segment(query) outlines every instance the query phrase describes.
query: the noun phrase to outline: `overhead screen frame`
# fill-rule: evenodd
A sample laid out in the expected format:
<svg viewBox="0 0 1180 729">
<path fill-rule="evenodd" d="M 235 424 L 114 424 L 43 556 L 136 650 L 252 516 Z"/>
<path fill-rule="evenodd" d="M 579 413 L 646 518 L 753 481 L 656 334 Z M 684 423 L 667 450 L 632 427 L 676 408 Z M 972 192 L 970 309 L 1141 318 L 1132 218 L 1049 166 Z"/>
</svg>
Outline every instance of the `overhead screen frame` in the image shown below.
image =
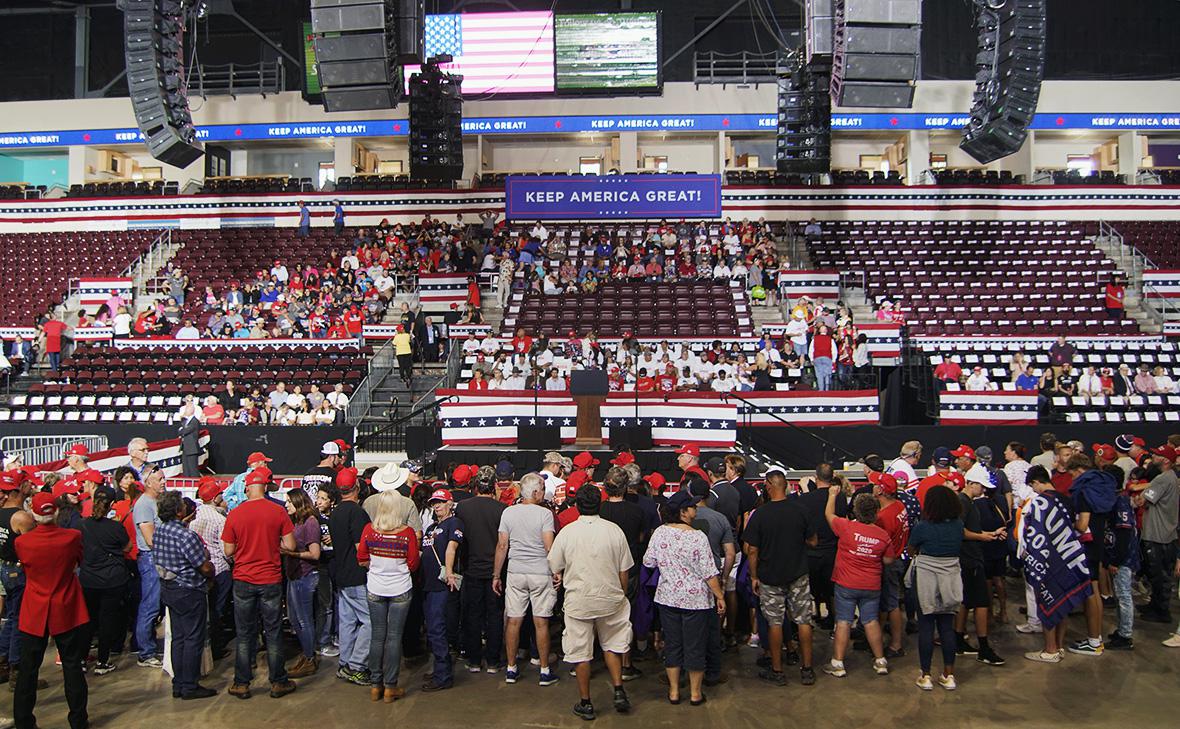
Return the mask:
<svg viewBox="0 0 1180 729">
<path fill-rule="evenodd" d="M 663 43 L 662 10 L 628 11 L 593 13 L 552 13 L 553 60 L 552 64 L 553 90 L 544 92 L 529 91 L 515 92 L 510 90 L 488 91 L 463 91 L 464 98 L 499 98 L 505 100 L 520 100 L 563 97 L 648 96 L 662 95 L 664 80 L 663 66 L 664 56 Z M 655 61 L 656 77 L 654 85 L 636 86 L 578 86 L 562 87 L 557 55 L 559 20 L 564 18 L 612 17 L 629 16 L 653 16 L 655 20 Z M 307 50 L 313 44 L 308 40 L 311 22 L 305 22 L 304 41 L 305 45 L 304 66 L 301 78 L 301 89 L 304 100 L 312 104 L 322 104 L 322 94 L 315 94 L 308 88 L 309 70 L 306 65 L 310 61 L 314 62 L 314 49 L 309 56 Z M 462 15 L 477 15 L 486 13 L 458 13 Z M 499 12 L 495 14 L 511 14 Z"/>
<path fill-rule="evenodd" d="M 592 13 L 563 13 L 554 15 L 554 92 L 556 96 L 586 97 L 591 96 L 649 96 L 662 94 L 664 81 L 663 66 L 664 55 L 663 46 L 662 11 L 657 10 L 649 11 L 627 11 Z M 559 23 L 560 18 L 613 17 L 629 16 L 654 16 L 656 37 L 655 46 L 655 57 L 656 79 L 653 86 L 588 86 L 562 87 L 558 53 Z"/>
</svg>

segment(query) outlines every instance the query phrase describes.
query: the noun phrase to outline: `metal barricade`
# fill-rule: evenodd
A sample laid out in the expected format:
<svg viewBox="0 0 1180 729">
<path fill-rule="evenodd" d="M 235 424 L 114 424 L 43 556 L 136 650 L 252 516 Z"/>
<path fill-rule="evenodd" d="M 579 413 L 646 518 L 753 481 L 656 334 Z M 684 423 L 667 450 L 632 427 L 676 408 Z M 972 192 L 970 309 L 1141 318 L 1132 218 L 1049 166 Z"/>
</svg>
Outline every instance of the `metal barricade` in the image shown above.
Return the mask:
<svg viewBox="0 0 1180 729">
<path fill-rule="evenodd" d="M 107 436 L 99 435 L 37 435 L 35 436 L 6 436 L 0 439 L 0 448 L 6 456 L 19 455 L 25 465 L 37 465 L 61 460 L 67 447 L 76 443 L 81 443 L 92 453 L 109 450 Z"/>
</svg>

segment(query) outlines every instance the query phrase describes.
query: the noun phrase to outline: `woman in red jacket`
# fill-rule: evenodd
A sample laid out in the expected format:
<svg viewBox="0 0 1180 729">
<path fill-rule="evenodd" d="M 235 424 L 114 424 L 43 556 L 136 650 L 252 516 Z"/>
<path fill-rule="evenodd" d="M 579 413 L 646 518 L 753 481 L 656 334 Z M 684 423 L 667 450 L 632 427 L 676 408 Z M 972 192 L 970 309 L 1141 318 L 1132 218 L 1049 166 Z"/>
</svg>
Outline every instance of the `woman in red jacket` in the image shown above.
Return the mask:
<svg viewBox="0 0 1180 729">
<path fill-rule="evenodd" d="M 25 572 L 26 583 L 19 621 L 22 643 L 21 663 L 14 694 L 14 717 L 16 725 L 22 727 L 37 726 L 34 714 L 39 670 L 43 660 L 49 637 L 53 637 L 61 658 L 70 729 L 85 729 L 88 725 L 87 703 L 88 691 L 83 666 L 89 647 L 88 630 L 89 617 L 77 573 L 83 554 L 81 531 L 57 527 L 54 522 L 57 508 L 52 494 L 38 493 L 32 498 L 31 509 L 36 527 L 16 538 L 14 548 Z"/>
</svg>

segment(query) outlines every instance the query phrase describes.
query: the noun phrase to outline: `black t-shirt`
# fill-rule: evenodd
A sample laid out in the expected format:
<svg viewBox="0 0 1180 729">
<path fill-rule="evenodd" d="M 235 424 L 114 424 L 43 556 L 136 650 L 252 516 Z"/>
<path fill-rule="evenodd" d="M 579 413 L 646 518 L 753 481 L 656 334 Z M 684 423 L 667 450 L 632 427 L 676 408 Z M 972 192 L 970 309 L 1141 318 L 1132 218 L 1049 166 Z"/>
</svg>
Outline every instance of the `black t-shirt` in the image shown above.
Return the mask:
<svg viewBox="0 0 1180 729">
<path fill-rule="evenodd" d="M 370 522 L 368 515 L 358 502 L 350 501 L 342 501 L 332 512 L 329 518 L 329 530 L 333 544 L 334 558 L 331 563 L 333 579 L 338 587 L 353 587 L 365 584 L 367 579 L 366 570 L 360 566 L 357 560 L 356 546 L 360 541 L 364 526 Z"/>
<path fill-rule="evenodd" d="M 461 521 L 464 527 L 465 556 L 463 573 L 465 577 L 471 577 L 479 579 L 492 579 L 495 553 L 498 540 L 498 531 L 501 515 L 507 506 L 494 498 L 482 497 L 467 499 L 456 506 L 455 514 Z"/>
<path fill-rule="evenodd" d="M 816 531 L 798 500 L 785 499 L 766 503 L 756 509 L 750 519 L 743 536 L 743 542 L 758 549 L 758 579 L 771 586 L 786 587 L 801 576 L 808 574 L 808 550 L 806 539 Z"/>
<path fill-rule="evenodd" d="M 625 500 L 620 502 L 604 501 L 600 508 L 600 517 L 617 525 L 623 532 L 630 548 L 634 563 L 639 566 L 640 560 L 641 539 L 647 519 L 642 508 L 637 504 Z"/>
<path fill-rule="evenodd" d="M 817 537 L 818 541 L 816 547 L 809 547 L 809 553 L 816 554 L 833 551 L 837 548 L 838 539 L 832 531 L 825 517 L 825 510 L 828 497 L 828 489 L 813 487 L 813 491 L 801 494 L 798 499 Z M 841 516 L 846 515 L 848 510 L 846 497 L 841 493 L 836 500 L 836 515 Z"/>
<path fill-rule="evenodd" d="M 740 513 L 740 497 L 737 491 L 730 482 L 722 480 L 715 483 L 710 487 L 715 497 L 711 507 L 726 517 L 732 527 L 736 528 L 738 517 Z"/>
<path fill-rule="evenodd" d="M 964 530 L 978 533 L 983 531 L 980 513 L 973 499 L 961 492 L 958 495 L 962 506 Z M 960 555 L 960 561 L 964 566 L 977 567 L 982 567 L 984 562 L 982 542 L 968 539 L 965 537 L 962 544 Z"/>
<path fill-rule="evenodd" d="M 320 540 L 321 550 L 321 556 L 318 564 L 324 566 L 328 566 L 334 555 L 334 546 L 330 541 L 329 518 L 317 512 L 316 518 L 320 528 L 321 536 Z"/>
<path fill-rule="evenodd" d="M 240 390 L 236 390 L 231 394 L 226 390 L 222 390 L 217 394 L 218 402 L 225 410 L 236 409 L 241 407 L 240 402 L 244 395 Z"/>
<path fill-rule="evenodd" d="M 466 489 L 452 488 L 451 491 L 453 501 L 457 504 L 462 501 L 472 498 L 475 495 Z"/>
<path fill-rule="evenodd" d="M 980 515 L 981 531 L 992 531 L 1004 527 L 1007 522 L 1004 511 L 997 504 L 991 494 L 997 489 L 988 489 L 984 495 L 975 500 L 975 505 Z M 1005 539 L 981 543 L 982 551 L 985 558 L 989 560 L 1002 559 L 1008 554 L 1008 546 Z"/>
<path fill-rule="evenodd" d="M 758 493 L 756 489 L 752 486 L 742 477 L 739 477 L 730 482 L 739 495 L 739 508 L 741 513 L 745 514 L 751 511 L 757 503 Z"/>
<path fill-rule="evenodd" d="M 1084 492 L 1079 491 L 1074 493 L 1078 513 L 1090 513 L 1088 527 L 1093 539 L 1087 545 L 1092 544 L 1103 545 L 1109 513 L 1096 512 L 1085 496 Z"/>
<path fill-rule="evenodd" d="M 118 587 L 127 584 L 129 575 L 124 556 L 123 549 L 129 541 L 129 536 L 122 523 L 107 518 L 97 519 L 87 518 L 82 520 L 80 527 L 83 545 L 83 557 L 79 572 L 79 580 L 82 587 L 94 589 Z"/>
<path fill-rule="evenodd" d="M 334 468 L 323 466 L 316 466 L 305 475 L 302 480 L 302 487 L 314 505 L 318 491 L 326 486 L 331 486 L 335 484 L 336 472 Z"/>
</svg>

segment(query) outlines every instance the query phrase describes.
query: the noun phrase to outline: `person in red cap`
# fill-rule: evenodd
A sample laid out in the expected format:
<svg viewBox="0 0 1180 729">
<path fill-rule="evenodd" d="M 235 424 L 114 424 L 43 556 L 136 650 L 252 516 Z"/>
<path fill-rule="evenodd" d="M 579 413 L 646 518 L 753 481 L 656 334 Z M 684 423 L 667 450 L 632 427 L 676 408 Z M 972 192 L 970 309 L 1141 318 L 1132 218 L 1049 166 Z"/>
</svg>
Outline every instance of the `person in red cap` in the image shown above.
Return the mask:
<svg viewBox="0 0 1180 729">
<path fill-rule="evenodd" d="M 635 456 L 629 451 L 621 451 L 613 458 L 608 462 L 614 466 L 622 467 L 635 462 Z"/>
<path fill-rule="evenodd" d="M 592 477 L 594 467 L 600 464 L 600 461 L 587 451 L 582 451 L 576 455 L 572 460 L 574 467 L 580 470 L 586 471 L 588 475 Z"/>
<path fill-rule="evenodd" d="M 65 452 L 65 457 L 68 467 L 74 472 L 80 472 L 88 468 L 89 451 L 85 444 L 81 443 L 77 443 L 68 447 Z"/>
<path fill-rule="evenodd" d="M 249 699 L 257 648 L 260 619 L 265 637 L 271 698 L 278 698 L 294 691 L 297 687 L 289 678 L 284 664 L 281 641 L 282 578 L 280 548 L 289 552 L 295 551 L 294 527 L 284 507 L 267 498 L 267 490 L 273 478 L 269 468 L 258 467 L 246 477 L 247 500 L 229 513 L 222 535 L 223 548 L 226 556 L 233 559 L 233 599 L 237 641 L 234 681 L 228 692 L 238 698 Z"/>
<path fill-rule="evenodd" d="M 1095 443 L 1092 446 L 1095 467 L 1100 468 L 1113 464 L 1118 459 L 1118 455 L 1112 445 Z"/>
<path fill-rule="evenodd" d="M 885 554 L 895 561 L 884 565 L 881 593 L 881 611 L 889 621 L 891 629 L 890 642 L 886 649 L 886 659 L 904 656 L 905 610 L 902 600 L 902 583 L 905 565 L 901 559 L 909 538 L 910 522 L 906 507 L 897 497 L 899 485 L 894 475 L 881 472 L 874 472 L 868 477 L 879 504 L 876 525 L 884 529 L 890 537 Z"/>
<path fill-rule="evenodd" d="M 229 486 L 223 493 L 227 511 L 231 511 L 237 506 L 246 500 L 245 482 L 248 475 L 255 469 L 265 467 L 274 460 L 260 452 L 251 452 L 246 459 L 247 470 L 237 475 L 231 482 Z"/>
<path fill-rule="evenodd" d="M 17 628 L 25 586 L 24 569 L 17 558 L 13 543 L 18 536 L 33 529 L 36 524 L 24 505 L 30 493 L 29 481 L 21 470 L 10 470 L 0 473 L 0 491 L 4 496 L 0 505 L 0 582 L 5 589 L 4 607 L 4 623 L 0 631 L 0 681 L 8 681 L 10 673 L 15 674 L 20 662 L 20 634 Z"/>
<path fill-rule="evenodd" d="M 558 533 L 563 528 L 579 518 L 579 512 L 575 507 L 573 501 L 579 487 L 588 482 L 589 478 L 587 473 L 581 470 L 572 472 L 562 487 L 565 496 L 561 511 L 557 513 L 556 526 Z"/>
<path fill-rule="evenodd" d="M 60 480 L 52 488 L 52 493 L 58 508 L 56 522 L 60 527 L 80 530 L 82 519 L 79 505 L 82 488 L 77 478 L 82 474 Z"/>
<path fill-rule="evenodd" d="M 97 488 L 105 483 L 105 476 L 100 472 L 94 469 L 88 469 L 75 476 L 75 480 L 81 488 L 78 495 L 82 517 L 90 517 L 93 512 L 92 498 Z"/>
<path fill-rule="evenodd" d="M 232 583 L 231 571 L 222 546 L 222 536 L 226 519 L 226 505 L 223 495 L 229 484 L 210 476 L 203 476 L 197 483 L 198 506 L 190 527 L 202 540 L 209 552 L 210 560 L 214 568 L 213 584 L 208 594 L 209 612 L 209 634 L 212 654 L 216 660 L 223 655 L 228 639 L 226 628 L 231 624 L 226 615 Z"/>
<path fill-rule="evenodd" d="M 26 583 L 19 618 L 19 629 L 22 641 L 20 667 L 14 690 L 13 716 L 17 727 L 24 729 L 36 727 L 35 710 L 39 673 L 50 635 L 54 639 L 62 664 L 66 698 L 69 708 L 68 721 L 71 729 L 85 729 L 88 725 L 88 692 L 83 665 L 89 648 L 87 625 L 90 619 L 76 572 L 83 557 L 82 535 L 79 531 L 59 528 L 55 523 L 57 507 L 51 494 L 37 493 L 31 501 L 32 519 L 37 523 L 34 528 L 16 538 L 13 549 L 24 568 Z"/>
<path fill-rule="evenodd" d="M 677 465 L 683 472 L 681 480 L 682 489 L 694 475 L 702 479 L 707 483 L 711 483 L 711 479 L 700 466 L 700 448 L 694 444 L 685 444 L 676 451 L 677 456 Z"/>
<path fill-rule="evenodd" d="M 454 499 L 449 489 L 437 488 L 430 495 L 428 502 L 433 513 L 434 523 L 423 529 L 421 560 L 423 587 L 423 610 L 427 641 L 433 657 L 433 668 L 422 688 L 425 693 L 443 690 L 453 687 L 453 663 L 450 647 L 454 637 L 448 635 L 448 615 L 459 615 L 458 593 L 462 577 L 455 573 L 458 563 L 458 552 L 464 541 L 463 522 L 453 515 Z"/>
</svg>

